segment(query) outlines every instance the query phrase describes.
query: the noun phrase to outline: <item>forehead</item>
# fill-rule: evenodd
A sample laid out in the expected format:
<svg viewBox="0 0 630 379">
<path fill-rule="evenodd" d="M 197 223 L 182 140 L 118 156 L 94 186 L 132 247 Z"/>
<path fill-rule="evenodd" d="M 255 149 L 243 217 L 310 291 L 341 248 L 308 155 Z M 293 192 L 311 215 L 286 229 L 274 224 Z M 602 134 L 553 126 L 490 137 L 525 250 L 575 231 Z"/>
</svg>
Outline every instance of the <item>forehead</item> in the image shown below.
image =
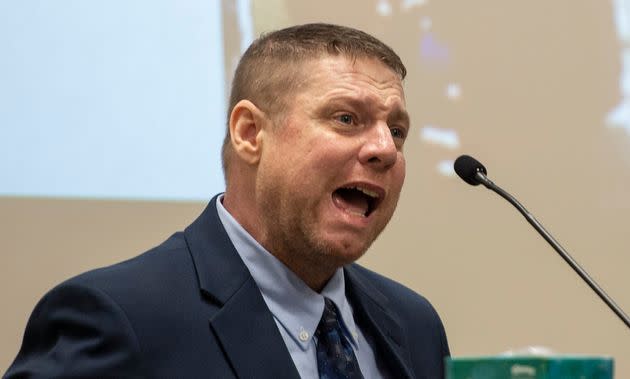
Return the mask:
<svg viewBox="0 0 630 379">
<path fill-rule="evenodd" d="M 302 78 L 299 82 L 296 93 L 293 94 L 297 101 L 300 97 L 309 96 L 313 100 L 323 98 L 333 98 L 337 96 L 351 95 L 357 98 L 368 97 L 383 103 L 397 102 L 399 106 L 404 106 L 404 90 L 400 76 L 385 64 L 374 58 L 350 58 L 342 56 L 327 56 L 316 59 L 311 59 L 301 64 L 299 69 Z"/>
</svg>

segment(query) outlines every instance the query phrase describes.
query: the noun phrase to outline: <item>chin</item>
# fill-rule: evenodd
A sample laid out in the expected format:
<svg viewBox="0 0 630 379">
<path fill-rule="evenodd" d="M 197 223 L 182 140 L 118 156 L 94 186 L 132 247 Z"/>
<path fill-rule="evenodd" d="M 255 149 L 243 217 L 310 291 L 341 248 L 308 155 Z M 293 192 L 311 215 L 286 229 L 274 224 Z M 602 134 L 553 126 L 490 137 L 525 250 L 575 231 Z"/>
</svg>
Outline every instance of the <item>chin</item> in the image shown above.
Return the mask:
<svg viewBox="0 0 630 379">
<path fill-rule="evenodd" d="M 343 266 L 354 262 L 363 256 L 366 252 L 370 245 L 363 244 L 359 244 L 355 243 L 339 243 L 332 245 L 330 249 L 328 249 L 327 255 L 332 258 L 338 262 L 338 266 Z"/>
<path fill-rule="evenodd" d="M 365 231 L 362 233 L 339 231 L 338 228 L 328 228 L 327 232 L 313 233 L 307 234 L 307 241 L 311 251 L 325 260 L 320 263 L 328 265 L 334 264 L 337 268 L 354 262 L 363 256 L 376 238 L 377 234 L 372 231 Z"/>
</svg>

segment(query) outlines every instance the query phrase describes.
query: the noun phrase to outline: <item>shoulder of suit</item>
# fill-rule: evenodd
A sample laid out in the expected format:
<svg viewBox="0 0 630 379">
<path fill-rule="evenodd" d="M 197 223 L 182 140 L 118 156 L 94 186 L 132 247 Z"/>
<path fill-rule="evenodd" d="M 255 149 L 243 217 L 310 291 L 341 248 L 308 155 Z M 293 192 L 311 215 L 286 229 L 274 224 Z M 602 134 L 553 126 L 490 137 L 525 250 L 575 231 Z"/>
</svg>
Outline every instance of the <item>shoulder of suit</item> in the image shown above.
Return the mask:
<svg viewBox="0 0 630 379">
<path fill-rule="evenodd" d="M 137 296 L 157 291 L 161 291 L 174 284 L 173 282 L 188 278 L 194 279 L 194 268 L 182 233 L 178 232 L 159 245 L 133 258 L 108 266 L 91 270 L 66 280 L 56 287 L 62 287 L 77 286 L 98 289 L 113 298 Z"/>
</svg>

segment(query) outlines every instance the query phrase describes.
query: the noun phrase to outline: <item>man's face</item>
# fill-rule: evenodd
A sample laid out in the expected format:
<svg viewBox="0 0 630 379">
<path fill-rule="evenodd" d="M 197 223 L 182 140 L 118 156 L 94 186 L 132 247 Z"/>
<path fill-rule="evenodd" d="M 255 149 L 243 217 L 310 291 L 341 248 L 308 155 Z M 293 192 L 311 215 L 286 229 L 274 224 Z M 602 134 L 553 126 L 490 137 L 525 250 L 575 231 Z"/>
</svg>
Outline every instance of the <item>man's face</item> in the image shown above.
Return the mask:
<svg viewBox="0 0 630 379">
<path fill-rule="evenodd" d="M 295 93 L 287 95 L 287 107 L 278 124 L 265 134 L 256 183 L 256 200 L 261 206 L 262 244 L 291 268 L 296 265 L 330 270 L 354 261 L 362 255 L 387 224 L 394 212 L 405 177 L 405 162 L 402 149 L 409 127 L 402 84 L 397 74 L 376 59 L 350 59 L 343 57 L 326 57 L 303 64 L 304 82 Z"/>
</svg>

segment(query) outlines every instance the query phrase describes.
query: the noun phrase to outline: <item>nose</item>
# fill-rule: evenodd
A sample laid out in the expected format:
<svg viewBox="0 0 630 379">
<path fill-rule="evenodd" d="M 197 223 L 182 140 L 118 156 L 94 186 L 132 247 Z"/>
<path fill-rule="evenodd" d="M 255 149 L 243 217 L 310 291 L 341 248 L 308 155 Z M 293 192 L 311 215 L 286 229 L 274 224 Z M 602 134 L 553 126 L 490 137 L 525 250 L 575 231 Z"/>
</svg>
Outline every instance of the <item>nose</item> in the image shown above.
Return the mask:
<svg viewBox="0 0 630 379">
<path fill-rule="evenodd" d="M 367 131 L 365 140 L 359 153 L 359 159 L 362 164 L 368 165 L 380 169 L 386 169 L 394 165 L 394 164 L 398 158 L 398 150 L 391 133 L 389 126 L 385 123 L 380 123 L 373 126 Z"/>
</svg>

